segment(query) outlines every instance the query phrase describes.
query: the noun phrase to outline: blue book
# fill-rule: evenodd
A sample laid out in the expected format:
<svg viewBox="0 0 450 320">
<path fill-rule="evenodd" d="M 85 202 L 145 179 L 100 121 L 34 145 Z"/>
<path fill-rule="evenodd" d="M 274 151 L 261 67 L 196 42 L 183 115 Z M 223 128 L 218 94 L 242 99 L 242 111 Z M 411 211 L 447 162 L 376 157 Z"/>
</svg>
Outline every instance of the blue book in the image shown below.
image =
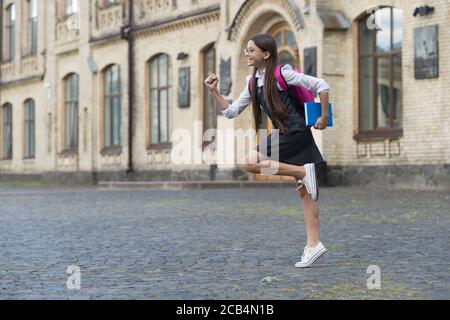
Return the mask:
<svg viewBox="0 0 450 320">
<path fill-rule="evenodd" d="M 314 126 L 316 123 L 317 119 L 321 116 L 322 112 L 321 102 L 305 102 L 304 105 L 305 114 L 306 126 Z M 329 127 L 333 126 L 332 109 L 332 105 L 333 104 L 329 103 L 329 114 L 327 126 Z"/>
</svg>

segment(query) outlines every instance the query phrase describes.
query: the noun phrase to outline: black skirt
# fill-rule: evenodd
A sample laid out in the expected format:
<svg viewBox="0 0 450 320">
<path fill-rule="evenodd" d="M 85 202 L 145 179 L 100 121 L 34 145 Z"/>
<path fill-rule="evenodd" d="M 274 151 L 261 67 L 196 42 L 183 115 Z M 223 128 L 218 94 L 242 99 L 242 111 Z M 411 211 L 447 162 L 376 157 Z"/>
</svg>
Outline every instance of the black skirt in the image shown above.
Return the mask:
<svg viewBox="0 0 450 320">
<path fill-rule="evenodd" d="M 275 132 L 271 134 L 262 142 L 257 147 L 257 151 L 264 155 L 264 159 L 269 159 L 284 163 L 298 165 L 303 165 L 309 163 L 319 163 L 323 161 L 322 155 L 315 143 L 312 133 L 308 127 L 306 130 L 293 132 L 288 134 L 277 133 Z"/>
<path fill-rule="evenodd" d="M 283 133 L 278 130 L 274 131 L 257 146 L 256 150 L 262 154 L 265 159 L 269 159 L 284 163 L 298 165 L 303 165 L 309 163 L 319 163 L 324 161 L 320 152 L 315 142 L 310 128 L 305 125 L 305 120 L 303 115 L 300 111 L 297 101 L 293 98 L 292 94 L 289 90 L 286 92 L 279 92 L 283 105 L 288 116 L 287 123 L 287 133 Z M 270 112 L 264 101 L 263 86 L 258 89 L 258 99 L 264 112 L 271 118 Z"/>
</svg>

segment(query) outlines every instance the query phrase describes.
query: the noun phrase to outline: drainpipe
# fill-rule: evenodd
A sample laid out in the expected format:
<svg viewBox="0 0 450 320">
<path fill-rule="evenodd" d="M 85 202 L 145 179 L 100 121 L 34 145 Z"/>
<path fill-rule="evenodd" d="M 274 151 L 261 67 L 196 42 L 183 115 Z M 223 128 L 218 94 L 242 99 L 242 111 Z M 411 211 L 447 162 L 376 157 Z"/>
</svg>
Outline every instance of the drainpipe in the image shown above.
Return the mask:
<svg viewBox="0 0 450 320">
<path fill-rule="evenodd" d="M 126 174 L 132 173 L 134 171 L 133 164 L 133 140 L 134 124 L 133 120 L 134 100 L 134 40 L 132 34 L 133 29 L 134 13 L 134 5 L 133 0 L 128 0 L 128 23 L 121 28 L 121 38 L 127 40 L 128 44 L 128 107 L 129 111 L 128 122 L 128 162 L 126 172 Z"/>
</svg>

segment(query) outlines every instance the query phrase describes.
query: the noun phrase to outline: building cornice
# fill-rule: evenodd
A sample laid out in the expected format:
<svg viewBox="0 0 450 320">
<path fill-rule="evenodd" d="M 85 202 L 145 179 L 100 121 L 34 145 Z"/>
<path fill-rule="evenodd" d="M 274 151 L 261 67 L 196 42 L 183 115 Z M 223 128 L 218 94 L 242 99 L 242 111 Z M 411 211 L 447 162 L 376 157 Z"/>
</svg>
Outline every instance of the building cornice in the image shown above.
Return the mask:
<svg viewBox="0 0 450 320">
<path fill-rule="evenodd" d="M 138 38 L 147 37 L 159 34 L 186 29 L 198 25 L 208 23 L 212 21 L 218 21 L 220 18 L 220 4 L 215 4 L 207 7 L 172 17 L 157 20 L 136 25 L 132 27 L 131 32 Z M 89 43 L 95 46 L 104 46 L 112 44 L 112 42 L 121 41 L 121 33 L 119 31 L 106 34 L 96 37 L 91 37 Z"/>
<path fill-rule="evenodd" d="M 3 89 L 14 86 L 19 85 L 35 82 L 43 81 L 44 77 L 44 74 L 40 74 L 38 75 L 28 76 L 12 80 L 3 82 L 0 82 L 0 87 Z"/>
</svg>

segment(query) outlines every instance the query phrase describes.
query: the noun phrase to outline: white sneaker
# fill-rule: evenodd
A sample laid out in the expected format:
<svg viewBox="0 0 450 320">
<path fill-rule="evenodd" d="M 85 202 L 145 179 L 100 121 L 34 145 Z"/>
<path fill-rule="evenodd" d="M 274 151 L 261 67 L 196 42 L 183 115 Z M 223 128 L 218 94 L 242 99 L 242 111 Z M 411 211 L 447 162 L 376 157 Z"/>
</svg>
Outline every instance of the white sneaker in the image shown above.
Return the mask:
<svg viewBox="0 0 450 320">
<path fill-rule="evenodd" d="M 301 261 L 296 263 L 295 266 L 296 267 L 302 268 L 306 268 L 310 266 L 321 256 L 326 252 L 326 249 L 320 241 L 316 246 L 312 248 L 308 246 L 305 247 L 302 256 Z"/>
<path fill-rule="evenodd" d="M 306 173 L 306 174 L 304 178 L 297 181 L 298 186 L 296 190 L 298 190 L 304 185 L 307 191 L 311 196 L 314 201 L 317 201 L 318 199 L 319 194 L 319 190 L 317 182 L 315 169 L 315 165 L 314 163 L 304 164 L 304 166 Z"/>
</svg>

